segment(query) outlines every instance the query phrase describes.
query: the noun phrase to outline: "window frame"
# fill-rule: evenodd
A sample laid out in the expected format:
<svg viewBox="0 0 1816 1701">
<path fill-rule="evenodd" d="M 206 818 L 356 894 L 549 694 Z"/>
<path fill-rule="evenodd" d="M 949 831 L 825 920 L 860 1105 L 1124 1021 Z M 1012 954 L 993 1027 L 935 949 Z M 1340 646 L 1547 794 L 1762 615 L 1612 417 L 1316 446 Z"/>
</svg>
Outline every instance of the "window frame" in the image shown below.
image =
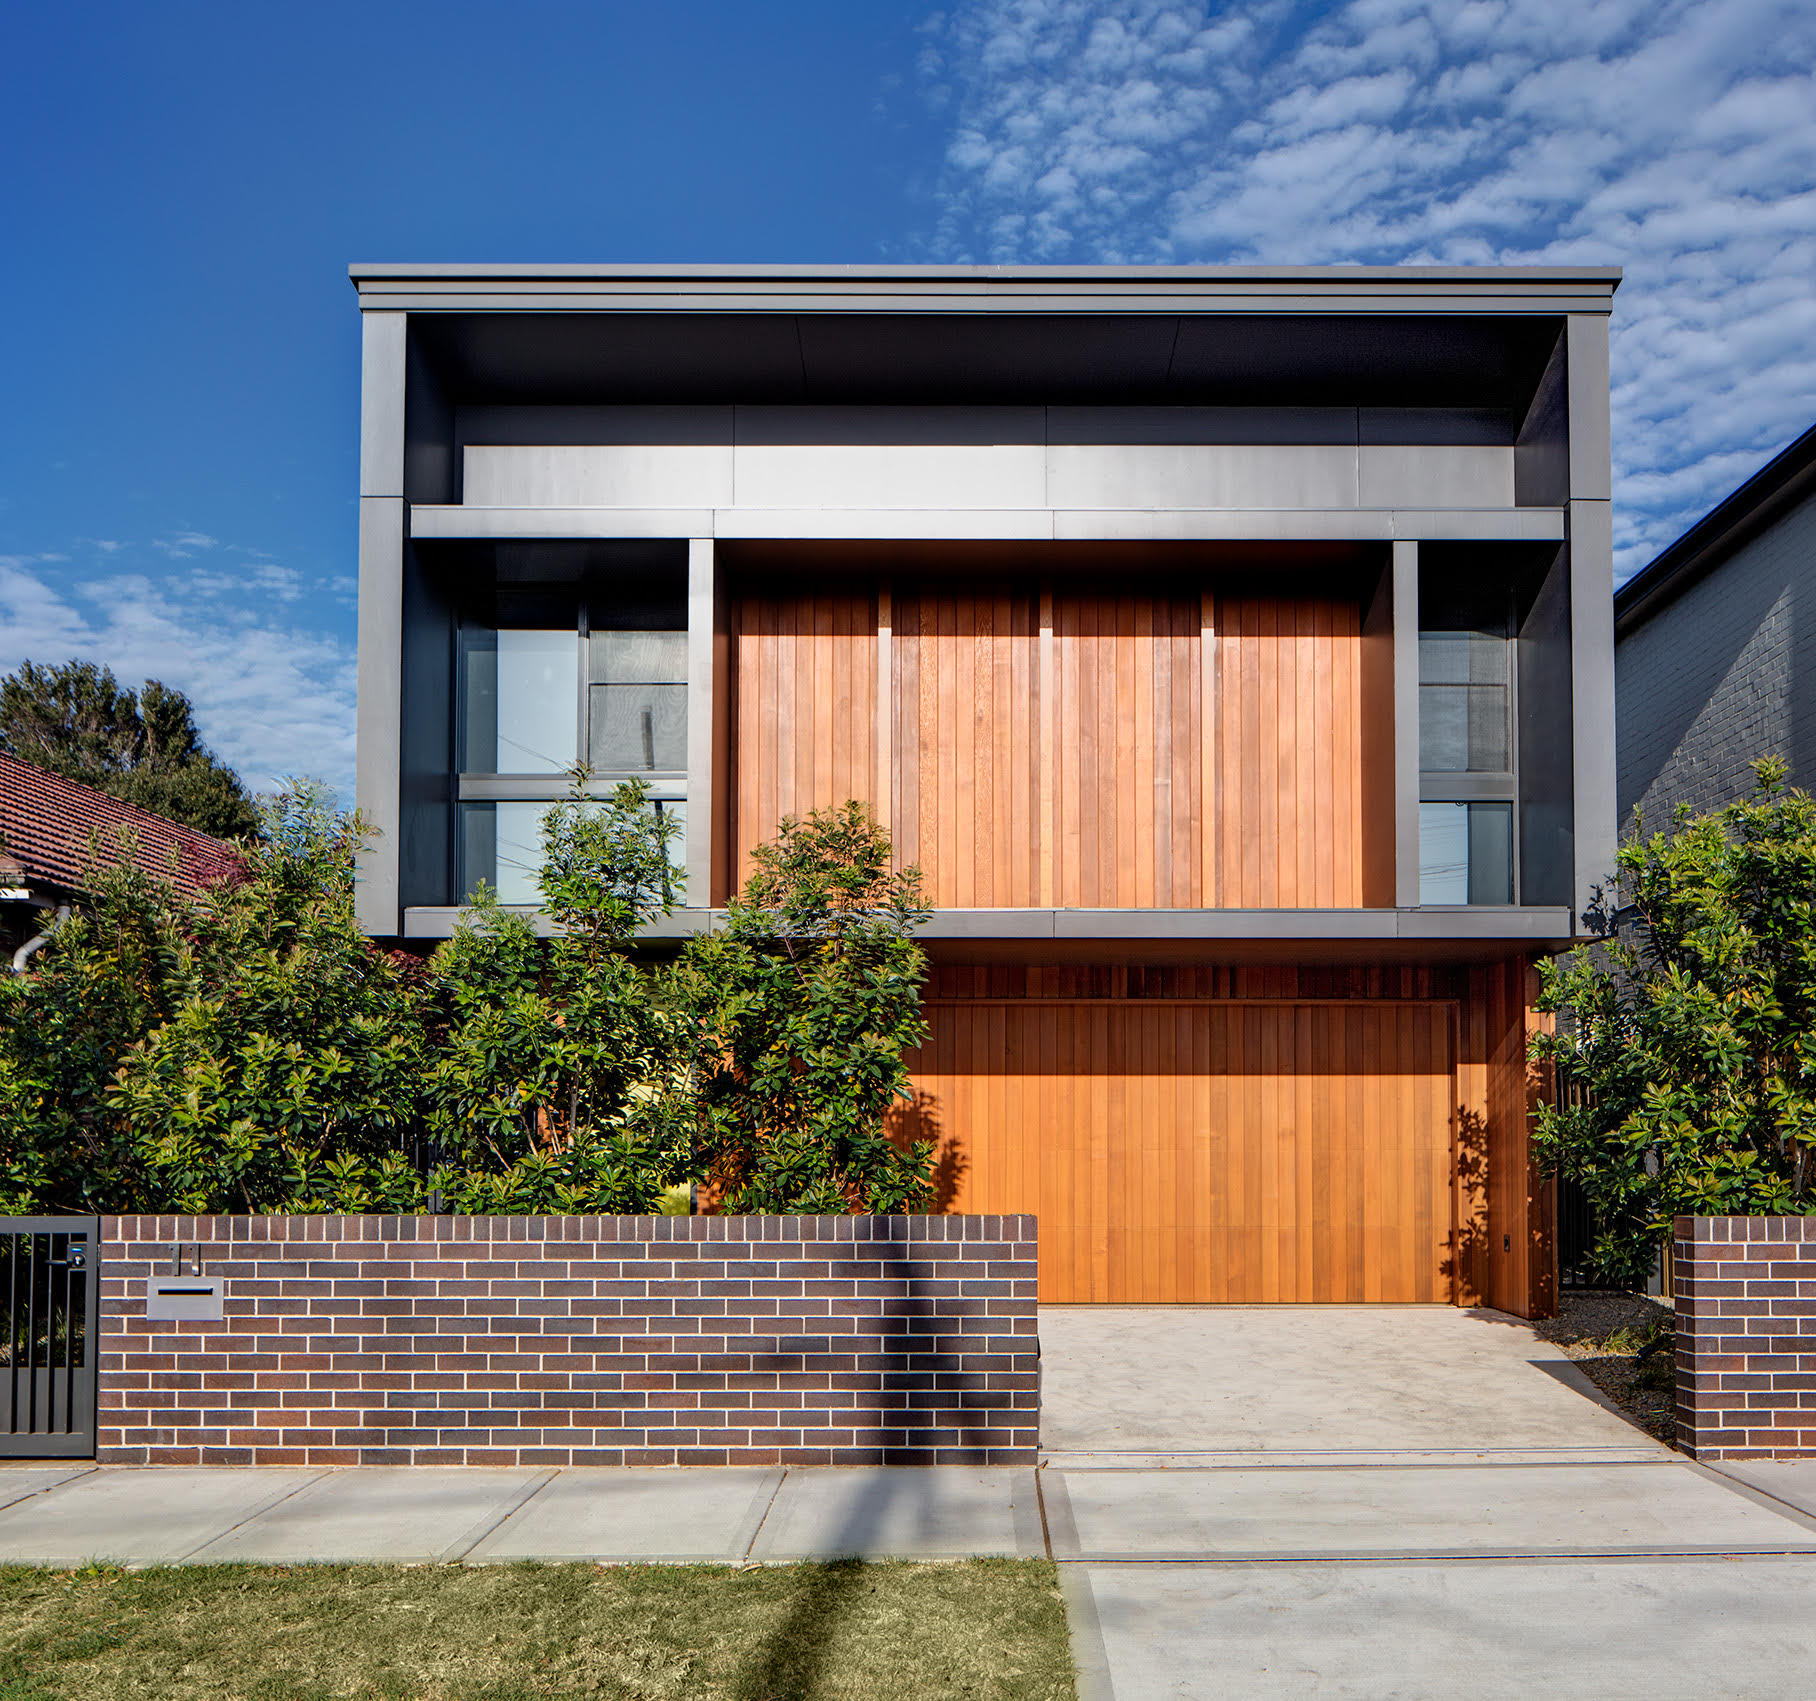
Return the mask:
<svg viewBox="0 0 1816 1701">
<path fill-rule="evenodd" d="M 1518 698 L 1518 623 L 1509 609 L 1501 642 L 1504 646 L 1508 767 L 1505 771 L 1428 769 L 1423 766 L 1423 709 L 1426 681 L 1419 677 L 1420 741 L 1421 761 L 1418 796 L 1419 804 L 1506 804 L 1511 807 L 1510 906 L 1521 904 L 1520 803 L 1518 792 L 1520 718 Z M 1417 635 L 1422 658 L 1424 638 L 1472 629 L 1456 626 L 1421 628 Z M 1419 906 L 1447 909 L 1494 907 L 1466 903 L 1461 905 L 1437 904 Z"/>
</svg>

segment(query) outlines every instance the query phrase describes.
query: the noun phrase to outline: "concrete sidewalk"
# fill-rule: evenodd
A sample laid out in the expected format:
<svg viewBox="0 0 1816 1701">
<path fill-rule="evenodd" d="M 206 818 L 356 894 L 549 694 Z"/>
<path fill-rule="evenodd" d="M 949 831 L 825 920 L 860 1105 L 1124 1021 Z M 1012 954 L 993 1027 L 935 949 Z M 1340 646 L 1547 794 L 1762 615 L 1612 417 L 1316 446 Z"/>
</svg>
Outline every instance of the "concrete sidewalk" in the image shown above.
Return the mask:
<svg viewBox="0 0 1816 1701">
<path fill-rule="evenodd" d="M 848 1557 L 934 1559 L 1042 1554 L 1046 1551 L 1033 1470 L 1006 1469 L 579 1469 L 377 1468 L 321 1469 L 61 1468 L 0 1466 L 0 1562 L 77 1566 L 93 1559 L 135 1565 L 228 1561 L 305 1562 L 487 1563 L 529 1559 L 554 1561 L 756 1563 Z"/>
</svg>

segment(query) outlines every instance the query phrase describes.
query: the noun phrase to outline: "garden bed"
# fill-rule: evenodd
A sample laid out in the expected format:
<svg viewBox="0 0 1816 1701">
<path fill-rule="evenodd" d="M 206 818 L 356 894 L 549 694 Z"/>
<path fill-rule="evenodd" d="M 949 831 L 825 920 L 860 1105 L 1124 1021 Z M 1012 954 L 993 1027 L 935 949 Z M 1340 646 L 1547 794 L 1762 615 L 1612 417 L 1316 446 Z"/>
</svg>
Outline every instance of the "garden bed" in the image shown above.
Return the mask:
<svg viewBox="0 0 1816 1701">
<path fill-rule="evenodd" d="M 1671 1307 L 1647 1296 L 1607 1291 L 1562 1293 L 1558 1316 L 1532 1325 L 1541 1338 L 1562 1348 L 1597 1389 L 1638 1428 L 1668 1445 L 1676 1445 L 1674 1366 L 1670 1337 L 1676 1323 Z M 1642 1357 L 1643 1350 L 1662 1337 L 1665 1344 Z"/>
</svg>

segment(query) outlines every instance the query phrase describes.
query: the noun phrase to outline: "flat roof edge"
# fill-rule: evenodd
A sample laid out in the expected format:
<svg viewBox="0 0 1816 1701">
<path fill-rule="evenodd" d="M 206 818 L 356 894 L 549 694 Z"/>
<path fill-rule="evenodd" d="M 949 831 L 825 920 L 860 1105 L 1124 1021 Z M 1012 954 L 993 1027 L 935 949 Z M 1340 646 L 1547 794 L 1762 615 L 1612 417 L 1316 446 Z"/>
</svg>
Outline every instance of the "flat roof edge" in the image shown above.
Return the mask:
<svg viewBox="0 0 1816 1701">
<path fill-rule="evenodd" d="M 349 277 L 356 287 L 363 282 L 434 281 L 674 281 L 889 282 L 938 284 L 942 282 L 1055 284 L 1071 280 L 1092 283 L 1290 282 L 1297 284 L 1331 282 L 1555 283 L 1620 285 L 1621 267 L 1550 267 L 1360 266 L 1084 266 L 724 264 L 612 263 L 419 263 L 358 262 L 348 265 Z"/>
</svg>

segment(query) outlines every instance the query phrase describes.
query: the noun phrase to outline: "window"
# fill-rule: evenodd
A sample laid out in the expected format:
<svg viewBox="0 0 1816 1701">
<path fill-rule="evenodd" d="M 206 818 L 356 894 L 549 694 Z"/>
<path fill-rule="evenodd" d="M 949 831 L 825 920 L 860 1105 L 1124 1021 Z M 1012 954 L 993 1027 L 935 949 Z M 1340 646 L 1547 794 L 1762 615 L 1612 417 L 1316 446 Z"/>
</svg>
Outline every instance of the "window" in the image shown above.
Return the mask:
<svg viewBox="0 0 1816 1701">
<path fill-rule="evenodd" d="M 588 760 L 596 773 L 621 775 L 667 773 L 685 774 L 687 759 L 686 632 L 666 631 L 595 631 L 588 639 Z"/>
<path fill-rule="evenodd" d="M 583 587 L 499 587 L 480 615 L 462 620 L 459 651 L 456 878 L 463 900 L 484 879 L 506 904 L 538 904 L 542 815 L 568 789 L 567 774 L 578 760 L 591 769 L 590 789 L 603 794 L 628 777 L 640 777 L 650 783 L 653 809 L 674 819 L 680 828 L 671 852 L 680 874 L 684 860 L 687 752 L 687 638 L 681 601 L 629 602 Z"/>
<path fill-rule="evenodd" d="M 1513 874 L 1512 805 L 1508 803 L 1421 802 L 1420 809 L 1420 903 L 1429 905 L 1508 904 L 1513 901 Z"/>
<path fill-rule="evenodd" d="M 1511 772 L 1509 661 L 1511 645 L 1504 636 L 1483 631 L 1422 632 L 1419 637 L 1421 769 L 1436 772 Z"/>
<path fill-rule="evenodd" d="M 1419 633 L 1420 857 L 1420 903 L 1433 905 L 1510 904 L 1516 901 L 1514 641 L 1507 618 L 1483 618 L 1478 610 L 1457 609 L 1457 586 L 1447 586 L 1450 607 L 1439 607 L 1439 596 L 1429 598 L 1436 612 L 1454 617 Z M 1421 607 L 1427 604 L 1427 588 L 1421 583 Z"/>
</svg>

